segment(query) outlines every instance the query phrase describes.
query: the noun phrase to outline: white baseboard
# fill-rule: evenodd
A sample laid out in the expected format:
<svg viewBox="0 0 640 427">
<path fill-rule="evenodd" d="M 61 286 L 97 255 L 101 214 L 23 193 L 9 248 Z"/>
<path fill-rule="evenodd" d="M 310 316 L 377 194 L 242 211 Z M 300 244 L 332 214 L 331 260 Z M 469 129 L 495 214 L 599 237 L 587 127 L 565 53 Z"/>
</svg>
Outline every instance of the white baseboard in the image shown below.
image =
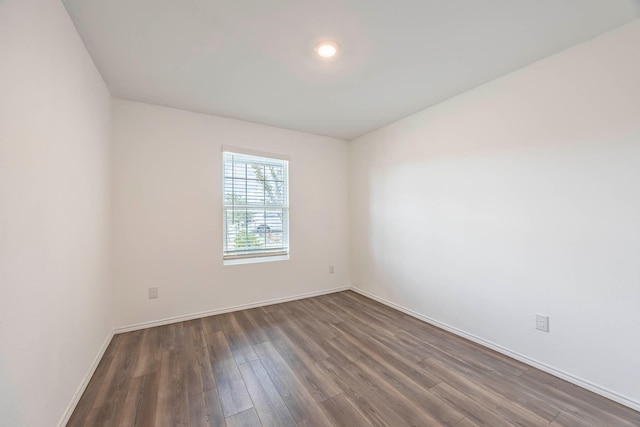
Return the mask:
<svg viewBox="0 0 640 427">
<path fill-rule="evenodd" d="M 244 304 L 190 314 L 171 317 L 153 321 L 139 323 L 115 328 L 115 334 L 117 334 L 139 330 L 159 326 L 191 320 L 226 313 L 248 309 L 276 304 L 328 294 L 352 289 L 349 285 L 325 290 L 317 291 L 286 297 L 265 300 L 254 303 Z"/>
<path fill-rule="evenodd" d="M 492 342 L 421 314 L 356 287 L 351 285 L 351 290 L 362 295 L 437 327 L 496 351 L 531 366 L 609 399 L 640 412 L 640 402 L 634 400 L 603 387 L 533 359 Z"/>
<path fill-rule="evenodd" d="M 102 358 L 114 335 L 113 329 L 108 335 L 103 343 L 96 356 L 83 378 L 72 399 L 66 409 L 57 425 L 59 427 L 64 427 L 69 420 L 78 403 Z"/>
</svg>

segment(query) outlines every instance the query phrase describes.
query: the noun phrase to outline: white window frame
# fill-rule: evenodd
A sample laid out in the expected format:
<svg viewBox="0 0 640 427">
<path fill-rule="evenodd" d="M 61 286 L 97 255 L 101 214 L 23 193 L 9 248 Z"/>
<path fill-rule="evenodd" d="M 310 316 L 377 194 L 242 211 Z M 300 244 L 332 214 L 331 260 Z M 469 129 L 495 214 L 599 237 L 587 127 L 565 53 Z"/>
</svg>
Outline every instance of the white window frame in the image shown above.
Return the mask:
<svg viewBox="0 0 640 427">
<path fill-rule="evenodd" d="M 289 260 L 289 172 L 289 156 L 230 146 L 222 146 L 222 194 L 223 226 L 223 265 L 228 265 L 285 260 Z M 238 209 L 263 210 L 265 215 L 265 221 L 269 209 L 282 209 L 282 238 L 281 247 L 271 249 L 248 249 L 235 251 L 229 248 L 230 237 L 229 224 L 227 217 L 230 210 L 234 210 L 236 205 L 227 201 L 225 188 L 231 182 L 242 182 L 242 178 L 232 178 L 225 175 L 225 163 L 227 155 L 252 156 L 283 163 L 284 199 L 284 204 L 270 205 L 265 202 L 261 204 L 242 205 Z M 265 233 L 265 242 L 267 237 Z"/>
</svg>

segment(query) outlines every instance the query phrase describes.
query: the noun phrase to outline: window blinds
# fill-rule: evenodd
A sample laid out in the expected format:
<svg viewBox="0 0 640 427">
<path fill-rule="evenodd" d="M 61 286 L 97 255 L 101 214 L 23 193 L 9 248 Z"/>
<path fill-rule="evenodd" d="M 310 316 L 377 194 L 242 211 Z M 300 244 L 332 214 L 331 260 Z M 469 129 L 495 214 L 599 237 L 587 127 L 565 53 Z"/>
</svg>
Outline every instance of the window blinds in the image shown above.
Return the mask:
<svg viewBox="0 0 640 427">
<path fill-rule="evenodd" d="M 225 259 L 288 254 L 289 239 L 288 232 L 289 219 L 288 194 L 288 161 L 280 158 L 274 158 L 224 150 L 223 155 L 223 172 L 224 244 L 223 253 Z"/>
</svg>

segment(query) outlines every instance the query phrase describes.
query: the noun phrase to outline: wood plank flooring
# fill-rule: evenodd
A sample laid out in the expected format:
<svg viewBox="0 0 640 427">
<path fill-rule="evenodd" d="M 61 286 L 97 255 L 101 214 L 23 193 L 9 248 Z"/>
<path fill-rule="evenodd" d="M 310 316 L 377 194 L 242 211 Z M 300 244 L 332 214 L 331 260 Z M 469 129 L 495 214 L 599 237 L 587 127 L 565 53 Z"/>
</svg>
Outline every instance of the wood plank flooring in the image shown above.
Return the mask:
<svg viewBox="0 0 640 427">
<path fill-rule="evenodd" d="M 67 426 L 359 426 L 555 426 L 640 426 L 639 413 L 509 358 L 415 319 L 350 291 L 216 316 L 118 335 L 114 337 Z"/>
</svg>

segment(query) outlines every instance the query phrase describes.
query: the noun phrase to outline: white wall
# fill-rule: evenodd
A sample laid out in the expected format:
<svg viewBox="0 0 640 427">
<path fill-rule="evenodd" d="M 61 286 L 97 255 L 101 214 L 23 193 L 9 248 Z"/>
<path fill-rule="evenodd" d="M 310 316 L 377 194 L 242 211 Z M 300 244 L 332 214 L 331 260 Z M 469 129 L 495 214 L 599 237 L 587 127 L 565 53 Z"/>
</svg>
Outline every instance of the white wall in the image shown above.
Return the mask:
<svg viewBox="0 0 640 427">
<path fill-rule="evenodd" d="M 348 146 L 344 141 L 217 117 L 122 100 L 113 100 L 113 188 L 114 280 L 118 326 L 123 326 L 317 291 L 348 285 Z M 227 266 L 222 265 L 222 201 L 221 184 L 222 144 L 290 155 L 290 260 L 264 263 Z M 159 299 L 148 300 L 148 287 L 159 287 Z M 329 265 L 335 265 L 335 274 L 329 274 Z"/>
<path fill-rule="evenodd" d="M 108 271 L 109 177 L 110 95 L 82 43 L 61 2 L 49 0 L 2 0 L 0 4 L 0 400 L 0 424 L 4 426 L 53 426 L 59 421 L 112 328 L 111 309 L 112 294 Z"/>
<path fill-rule="evenodd" d="M 640 20 L 624 27 L 359 138 L 350 144 L 351 219 L 351 268 L 353 284 L 373 294 L 626 397 L 640 407 Z M 534 313 L 549 314 L 551 331 L 547 334 L 534 330 Z"/>
</svg>

